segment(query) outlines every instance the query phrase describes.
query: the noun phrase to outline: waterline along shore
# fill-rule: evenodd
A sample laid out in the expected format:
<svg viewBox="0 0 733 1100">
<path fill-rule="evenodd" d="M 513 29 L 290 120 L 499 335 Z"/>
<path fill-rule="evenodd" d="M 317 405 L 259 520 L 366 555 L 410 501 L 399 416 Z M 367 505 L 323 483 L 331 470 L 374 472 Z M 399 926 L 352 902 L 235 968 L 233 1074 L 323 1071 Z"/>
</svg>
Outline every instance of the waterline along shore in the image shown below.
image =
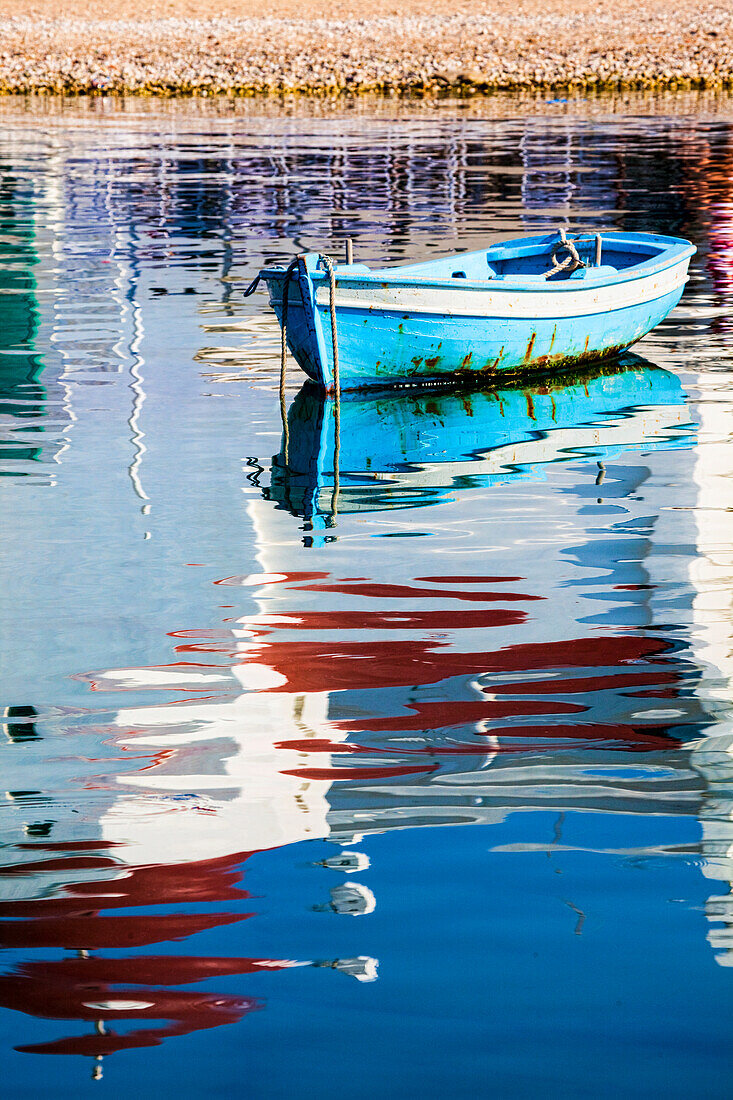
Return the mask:
<svg viewBox="0 0 733 1100">
<path fill-rule="evenodd" d="M 369 91 L 406 93 L 445 88 L 464 91 L 526 88 L 567 89 L 733 87 L 733 5 L 663 0 L 602 0 L 526 0 L 516 5 L 500 0 L 480 0 L 475 4 L 448 4 L 443 0 L 364 0 L 360 3 L 320 5 L 310 0 L 252 0 L 244 10 L 230 0 L 170 0 L 157 7 L 155 19 L 141 0 L 77 3 L 73 15 L 62 14 L 57 0 L 0 0 L 0 93 L 199 95 L 250 95 L 287 92 L 314 94 Z"/>
</svg>

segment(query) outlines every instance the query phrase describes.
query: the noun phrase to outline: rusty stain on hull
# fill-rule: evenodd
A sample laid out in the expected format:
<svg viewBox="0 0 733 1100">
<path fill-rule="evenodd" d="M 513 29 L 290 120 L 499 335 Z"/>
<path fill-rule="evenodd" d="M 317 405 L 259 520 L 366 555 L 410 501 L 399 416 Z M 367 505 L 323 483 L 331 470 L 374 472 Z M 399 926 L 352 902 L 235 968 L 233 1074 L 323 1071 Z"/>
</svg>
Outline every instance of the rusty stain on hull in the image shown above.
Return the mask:
<svg viewBox="0 0 733 1100">
<path fill-rule="evenodd" d="M 532 357 L 532 352 L 537 334 L 535 330 L 532 334 L 529 340 L 526 352 L 524 358 L 524 363 L 527 364 L 531 361 Z"/>
<path fill-rule="evenodd" d="M 487 360 L 480 369 L 481 374 L 493 373 L 497 370 L 504 352 L 504 347 L 502 346 L 498 355 L 492 360 Z M 469 370 L 468 374 L 476 374 L 477 370 Z M 465 372 L 459 372 L 462 374 Z"/>
<path fill-rule="evenodd" d="M 514 367 L 496 370 L 504 352 L 503 346 L 498 357 L 486 363 L 482 368 L 461 367 L 437 376 L 422 375 L 419 380 L 411 382 L 411 385 L 426 386 L 456 382 L 470 385 L 472 381 L 479 385 L 490 373 L 501 378 L 502 385 L 519 382 L 539 372 L 544 375 L 558 373 L 559 375 L 575 368 L 582 370 L 586 364 L 590 370 L 593 364 L 601 364 L 607 360 L 611 360 L 627 350 L 628 345 L 624 344 L 598 351 L 570 354 L 543 355 Z M 424 361 L 430 370 L 434 370 L 433 364 L 439 362 L 440 356 Z M 567 378 L 559 377 L 556 384 L 560 387 L 568 384 Z M 544 385 L 550 388 L 555 384 L 552 378 L 544 380 Z M 417 357 L 411 361 L 418 368 L 422 360 Z M 366 384 L 359 389 L 369 388 L 370 384 Z"/>
<path fill-rule="evenodd" d="M 588 381 L 600 377 L 615 374 L 619 368 L 618 357 L 627 351 L 628 344 L 611 349 L 587 355 L 544 357 L 535 361 L 529 368 L 521 367 L 503 370 L 494 373 L 488 385 L 500 385 L 502 389 L 523 389 L 531 385 L 533 392 L 547 395 L 573 384 L 587 388 Z M 485 368 L 454 372 L 438 376 L 411 376 L 398 385 L 387 379 L 376 380 L 348 389 L 350 393 L 373 391 L 393 395 L 402 390 L 442 390 L 447 387 L 456 386 L 463 388 L 484 390 L 490 372 L 488 363 Z M 321 384 L 315 379 L 305 384 L 321 388 Z M 333 385 L 325 388 L 327 393 L 334 394 Z"/>
<path fill-rule="evenodd" d="M 562 354 L 539 356 L 526 366 L 534 369 L 538 368 L 542 370 L 563 370 L 567 368 L 584 364 L 598 362 L 618 355 L 627 348 L 628 344 L 622 344 L 594 351 L 572 354 Z"/>
</svg>

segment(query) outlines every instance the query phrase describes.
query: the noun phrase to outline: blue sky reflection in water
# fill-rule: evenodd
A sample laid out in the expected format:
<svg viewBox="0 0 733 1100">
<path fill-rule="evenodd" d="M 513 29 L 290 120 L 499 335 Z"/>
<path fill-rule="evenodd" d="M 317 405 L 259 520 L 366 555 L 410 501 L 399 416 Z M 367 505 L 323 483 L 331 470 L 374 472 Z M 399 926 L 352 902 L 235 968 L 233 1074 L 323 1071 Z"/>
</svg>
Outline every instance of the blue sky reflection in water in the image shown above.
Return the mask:
<svg viewBox="0 0 733 1100">
<path fill-rule="evenodd" d="M 3 519 L 0 945 L 0 1028 L 5 1086 L 13 1097 L 105 1090 L 111 1094 L 305 1096 L 522 1096 L 715 1095 L 728 1079 L 733 939 L 730 713 L 733 462 L 730 451 L 733 290 L 733 112 L 724 100 L 681 114 L 642 102 L 615 116 L 596 104 L 520 105 L 509 99 L 480 106 L 365 105 L 333 116 L 317 104 L 294 111 L 194 104 L 6 104 L 0 150 L 0 486 Z M 279 333 L 262 296 L 245 301 L 239 292 L 264 261 L 353 236 L 358 259 L 383 263 L 478 246 L 541 226 L 647 229 L 691 237 L 700 248 L 681 308 L 617 367 L 527 388 L 354 397 L 344 402 L 337 479 L 332 405 L 290 376 L 289 464 L 284 463 L 276 388 Z"/>
</svg>

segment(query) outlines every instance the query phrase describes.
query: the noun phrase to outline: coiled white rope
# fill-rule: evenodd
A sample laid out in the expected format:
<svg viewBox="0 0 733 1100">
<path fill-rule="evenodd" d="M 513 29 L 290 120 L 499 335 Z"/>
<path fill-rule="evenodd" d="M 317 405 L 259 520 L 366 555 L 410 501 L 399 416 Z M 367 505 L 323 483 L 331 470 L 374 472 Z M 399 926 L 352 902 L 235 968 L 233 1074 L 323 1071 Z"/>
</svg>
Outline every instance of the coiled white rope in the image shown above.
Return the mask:
<svg viewBox="0 0 733 1100">
<path fill-rule="evenodd" d="M 586 267 L 587 265 L 580 257 L 572 239 L 568 239 L 565 230 L 561 228 L 560 232 L 560 242 L 553 251 L 552 255 L 553 267 L 544 273 L 544 277 L 548 278 L 563 271 L 567 270 L 569 274 L 581 267 Z M 562 251 L 568 252 L 566 258 L 561 261 L 557 258 Z"/>
</svg>

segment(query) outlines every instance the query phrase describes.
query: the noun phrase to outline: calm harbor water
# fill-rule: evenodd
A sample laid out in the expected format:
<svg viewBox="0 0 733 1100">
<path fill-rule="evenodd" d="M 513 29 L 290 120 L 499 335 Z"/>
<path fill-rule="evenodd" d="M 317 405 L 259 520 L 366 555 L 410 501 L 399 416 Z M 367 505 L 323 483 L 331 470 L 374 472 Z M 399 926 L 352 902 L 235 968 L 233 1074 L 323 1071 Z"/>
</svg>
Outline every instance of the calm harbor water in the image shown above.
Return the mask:
<svg viewBox="0 0 733 1100">
<path fill-rule="evenodd" d="M 13 101 L 0 105 L 0 506 L 2 513 L 0 672 L 0 1045 L 5 1095 L 303 1096 L 702 1097 L 721 1095 L 730 1079 L 733 988 L 733 613 L 733 100 L 576 102 L 509 99 L 456 103 L 269 106 L 190 103 Z M 524 388 L 354 397 L 344 401 L 336 470 L 333 405 L 289 375 L 289 463 L 285 465 L 277 395 L 279 333 L 262 293 L 245 300 L 240 292 L 264 262 L 354 238 L 357 259 L 380 264 L 427 257 L 557 226 L 658 231 L 688 237 L 699 246 L 680 308 L 618 365 Z"/>
</svg>

